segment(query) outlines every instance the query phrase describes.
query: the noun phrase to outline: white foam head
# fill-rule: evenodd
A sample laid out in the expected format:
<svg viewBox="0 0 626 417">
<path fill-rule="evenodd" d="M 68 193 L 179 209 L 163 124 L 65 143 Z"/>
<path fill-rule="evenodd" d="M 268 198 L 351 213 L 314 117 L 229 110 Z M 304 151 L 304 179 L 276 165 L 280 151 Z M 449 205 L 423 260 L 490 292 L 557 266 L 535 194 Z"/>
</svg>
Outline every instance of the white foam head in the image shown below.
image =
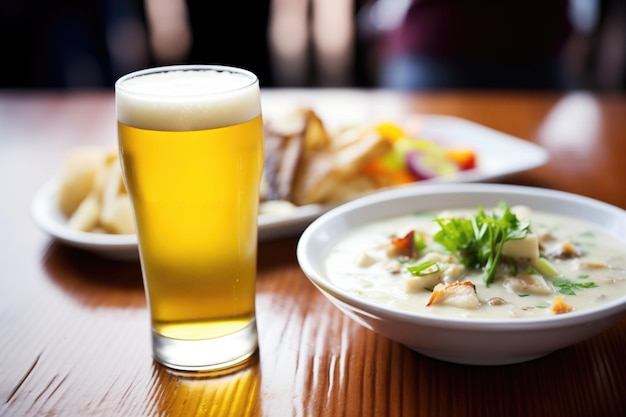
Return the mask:
<svg viewBox="0 0 626 417">
<path fill-rule="evenodd" d="M 124 124 L 143 129 L 173 131 L 200 130 L 228 126 L 247 121 L 259 115 L 261 111 L 259 83 L 257 77 L 250 72 L 241 69 L 217 66 L 199 65 L 187 65 L 156 68 L 135 72 L 122 77 L 115 83 L 117 120 Z"/>
</svg>

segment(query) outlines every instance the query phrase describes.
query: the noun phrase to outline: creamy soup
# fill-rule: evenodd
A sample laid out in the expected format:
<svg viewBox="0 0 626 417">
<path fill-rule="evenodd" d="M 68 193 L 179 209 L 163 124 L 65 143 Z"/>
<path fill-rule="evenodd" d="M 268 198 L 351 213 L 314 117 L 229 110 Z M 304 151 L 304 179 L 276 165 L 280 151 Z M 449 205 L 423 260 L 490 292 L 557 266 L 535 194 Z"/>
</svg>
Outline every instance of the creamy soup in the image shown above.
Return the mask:
<svg viewBox="0 0 626 417">
<path fill-rule="evenodd" d="M 435 218 L 471 219 L 477 212 L 476 208 L 438 213 L 420 213 L 387 219 L 362 226 L 344 237 L 330 249 L 325 262 L 327 276 L 337 286 L 364 299 L 398 309 L 432 315 L 474 318 L 518 318 L 543 317 L 590 309 L 624 297 L 626 293 L 626 244 L 591 224 L 575 219 L 544 212 L 531 211 L 528 207 L 512 207 L 511 211 L 519 221 L 528 220 L 530 225 L 524 238 L 505 242 L 492 280 L 488 285 L 485 280 L 485 268 L 466 266 L 460 253 L 451 253 L 440 244 L 433 241 L 433 237 L 441 228 Z M 408 244 L 410 253 L 401 251 L 403 238 Z"/>
</svg>

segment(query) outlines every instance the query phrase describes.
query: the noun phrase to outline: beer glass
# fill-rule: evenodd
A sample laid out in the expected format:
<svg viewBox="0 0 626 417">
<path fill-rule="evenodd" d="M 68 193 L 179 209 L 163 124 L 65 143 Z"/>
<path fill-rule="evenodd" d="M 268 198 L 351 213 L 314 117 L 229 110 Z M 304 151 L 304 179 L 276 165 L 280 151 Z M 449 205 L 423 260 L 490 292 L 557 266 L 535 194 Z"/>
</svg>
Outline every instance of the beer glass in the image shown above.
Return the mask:
<svg viewBox="0 0 626 417">
<path fill-rule="evenodd" d="M 143 279 L 151 317 L 153 357 L 162 364 L 178 370 L 221 370 L 241 363 L 256 352 L 258 344 L 255 316 L 255 289 L 257 246 L 257 218 L 260 182 L 263 166 L 263 127 L 258 78 L 252 72 L 232 67 L 203 65 L 185 65 L 152 68 L 125 75 L 115 83 L 115 92 L 119 151 L 125 185 L 131 198 L 136 226 Z"/>
</svg>

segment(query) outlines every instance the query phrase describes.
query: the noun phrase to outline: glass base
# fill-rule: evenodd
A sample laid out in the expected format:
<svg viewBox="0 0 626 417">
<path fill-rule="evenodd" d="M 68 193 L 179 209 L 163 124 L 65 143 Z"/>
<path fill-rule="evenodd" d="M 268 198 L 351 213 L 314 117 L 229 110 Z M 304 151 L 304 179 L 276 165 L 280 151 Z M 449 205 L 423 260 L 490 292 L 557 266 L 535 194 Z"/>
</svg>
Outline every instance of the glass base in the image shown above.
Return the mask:
<svg viewBox="0 0 626 417">
<path fill-rule="evenodd" d="M 258 339 L 256 321 L 252 320 L 249 325 L 238 332 L 223 337 L 204 340 L 184 340 L 167 338 L 153 331 L 152 338 L 154 359 L 163 365 L 173 369 L 187 371 L 209 371 L 222 370 L 237 365 L 251 357 L 256 351 L 258 347 Z"/>
</svg>

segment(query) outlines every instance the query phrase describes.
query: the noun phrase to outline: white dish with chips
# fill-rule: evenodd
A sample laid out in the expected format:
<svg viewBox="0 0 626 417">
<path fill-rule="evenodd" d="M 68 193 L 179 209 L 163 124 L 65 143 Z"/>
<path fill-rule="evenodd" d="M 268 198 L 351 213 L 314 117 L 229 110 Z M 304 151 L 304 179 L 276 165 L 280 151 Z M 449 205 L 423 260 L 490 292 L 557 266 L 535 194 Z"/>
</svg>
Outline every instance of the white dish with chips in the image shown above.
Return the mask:
<svg viewBox="0 0 626 417">
<path fill-rule="evenodd" d="M 39 227 L 53 237 L 70 246 L 94 252 L 109 258 L 124 260 L 133 260 L 138 259 L 137 239 L 135 234 L 114 234 L 86 232 L 75 230 L 67 226 L 67 218 L 61 211 L 58 204 L 58 193 L 59 185 L 57 180 L 51 180 L 38 191 L 32 205 L 32 216 Z"/>
<path fill-rule="evenodd" d="M 422 119 L 424 136 L 444 144 L 473 149 L 478 158 L 478 164 L 475 169 L 459 172 L 453 176 L 436 178 L 404 186 L 402 187 L 419 187 L 425 184 L 448 182 L 468 182 L 491 181 L 541 166 L 547 162 L 548 154 L 546 150 L 532 143 L 466 120 L 450 116 L 424 115 Z M 58 181 L 52 180 L 40 189 L 34 200 L 32 210 L 35 221 L 41 229 L 68 245 L 95 252 L 107 257 L 122 259 L 138 259 L 137 236 L 82 232 L 70 229 L 67 225 L 67 220 L 57 206 Z M 299 234 L 315 219 L 332 208 L 324 205 L 307 205 L 294 208 L 280 213 L 259 215 L 259 241 L 265 241 Z"/>
</svg>

